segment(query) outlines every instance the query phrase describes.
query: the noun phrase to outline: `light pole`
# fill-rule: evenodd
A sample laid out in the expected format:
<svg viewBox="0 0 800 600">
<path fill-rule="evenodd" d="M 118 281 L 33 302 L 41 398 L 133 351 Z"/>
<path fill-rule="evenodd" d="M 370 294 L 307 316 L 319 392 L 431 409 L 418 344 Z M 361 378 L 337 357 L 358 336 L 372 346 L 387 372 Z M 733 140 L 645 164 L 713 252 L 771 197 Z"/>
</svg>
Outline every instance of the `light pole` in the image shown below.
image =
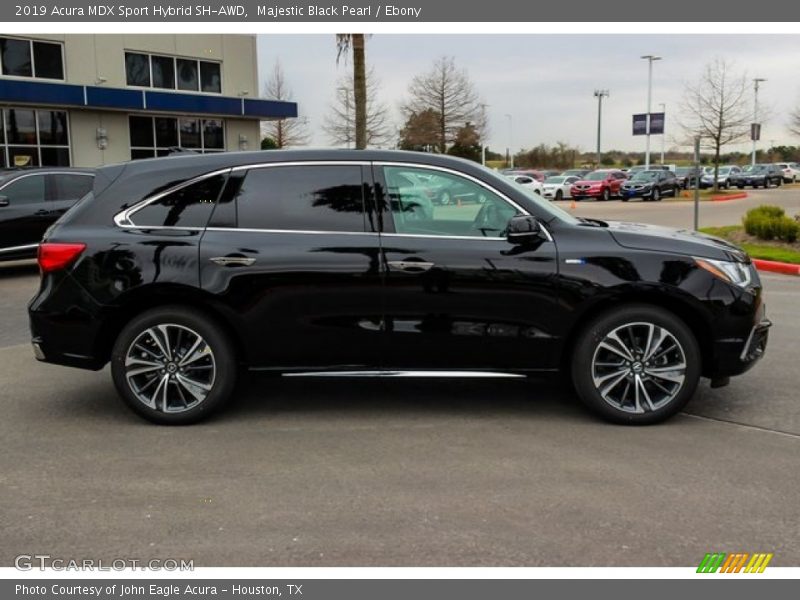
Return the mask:
<svg viewBox="0 0 800 600">
<path fill-rule="evenodd" d="M 758 124 L 758 95 L 760 83 L 767 81 L 765 78 L 753 78 L 754 86 L 754 117 L 753 124 L 757 126 Z M 761 137 L 754 135 L 756 131 L 752 130 L 751 132 L 752 142 L 752 165 L 756 165 L 756 137 Z"/>
<path fill-rule="evenodd" d="M 665 156 L 665 126 L 664 124 L 661 136 L 661 151 L 660 164 L 664 166 Z M 666 107 L 665 103 L 660 103 L 659 105 L 662 111 L 662 115 L 664 115 L 663 122 L 665 125 L 665 118 Z"/>
<path fill-rule="evenodd" d="M 652 86 L 653 61 L 662 60 L 662 57 L 653 55 L 645 55 L 640 58 L 648 60 L 648 82 L 646 128 L 646 148 L 645 163 L 646 169 L 650 169 L 650 118 L 651 108 Z"/>
<path fill-rule="evenodd" d="M 602 107 L 602 101 L 604 97 L 609 97 L 609 90 L 594 90 L 594 97 L 598 98 L 598 106 L 597 129 L 597 164 L 599 169 L 601 162 L 601 129 Z"/>
<path fill-rule="evenodd" d="M 508 134 L 509 132 L 508 142 L 508 146 L 507 155 L 509 158 L 509 166 L 512 170 L 514 167 L 514 161 L 512 143 L 513 122 L 511 114 L 505 114 L 505 116 L 508 120 L 509 127 Z"/>
<path fill-rule="evenodd" d="M 484 103 L 480 104 L 481 110 L 481 123 L 479 124 L 480 128 L 481 157 L 481 163 L 484 167 L 486 164 L 486 147 L 484 137 L 484 133 L 487 127 L 486 118 L 486 110 L 489 105 Z"/>
</svg>

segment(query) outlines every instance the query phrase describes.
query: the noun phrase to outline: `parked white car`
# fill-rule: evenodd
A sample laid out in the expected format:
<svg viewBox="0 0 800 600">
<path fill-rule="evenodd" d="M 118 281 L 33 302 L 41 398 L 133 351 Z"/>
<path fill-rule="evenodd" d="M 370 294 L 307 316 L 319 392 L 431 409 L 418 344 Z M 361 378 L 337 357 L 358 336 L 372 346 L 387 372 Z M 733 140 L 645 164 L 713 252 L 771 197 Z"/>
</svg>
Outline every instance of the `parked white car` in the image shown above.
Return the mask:
<svg viewBox="0 0 800 600">
<path fill-rule="evenodd" d="M 796 163 L 774 163 L 783 173 L 784 182 L 789 183 L 796 183 L 800 178 L 800 166 Z"/>
<path fill-rule="evenodd" d="M 543 197 L 547 199 L 559 201 L 564 199 L 571 198 L 571 186 L 581 178 L 574 176 L 560 176 L 547 177 L 543 183 Z"/>
<path fill-rule="evenodd" d="M 520 186 L 530 192 L 542 195 L 543 193 L 543 184 L 532 177 L 527 175 L 513 174 L 514 173 L 506 175 L 506 176 Z"/>
</svg>

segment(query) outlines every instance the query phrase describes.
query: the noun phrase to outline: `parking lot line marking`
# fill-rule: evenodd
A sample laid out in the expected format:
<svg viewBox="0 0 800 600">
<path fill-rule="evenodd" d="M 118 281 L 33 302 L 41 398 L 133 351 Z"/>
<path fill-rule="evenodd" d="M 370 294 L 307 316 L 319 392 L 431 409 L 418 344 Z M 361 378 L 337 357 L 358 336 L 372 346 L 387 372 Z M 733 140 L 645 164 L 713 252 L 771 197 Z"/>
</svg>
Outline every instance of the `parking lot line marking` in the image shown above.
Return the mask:
<svg viewBox="0 0 800 600">
<path fill-rule="evenodd" d="M 682 412 L 681 414 L 684 416 L 697 419 L 719 423 L 732 425 L 747 429 L 752 429 L 758 431 L 776 434 L 796 439 L 800 439 L 800 434 L 780 430 L 770 429 L 769 428 L 760 426 L 747 424 L 734 421 L 705 416 Z"/>
</svg>

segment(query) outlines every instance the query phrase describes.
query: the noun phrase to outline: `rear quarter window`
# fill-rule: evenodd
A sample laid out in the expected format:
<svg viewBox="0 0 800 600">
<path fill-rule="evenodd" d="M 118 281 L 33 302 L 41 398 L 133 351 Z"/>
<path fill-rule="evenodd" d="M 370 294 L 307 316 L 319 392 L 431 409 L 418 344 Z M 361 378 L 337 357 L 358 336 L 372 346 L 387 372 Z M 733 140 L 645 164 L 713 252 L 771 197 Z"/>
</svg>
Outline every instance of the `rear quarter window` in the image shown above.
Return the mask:
<svg viewBox="0 0 800 600">
<path fill-rule="evenodd" d="M 205 227 L 211 214 L 225 182 L 225 175 L 214 175 L 183 187 L 170 193 L 134 212 L 129 218 L 135 226 L 143 227 Z"/>
</svg>

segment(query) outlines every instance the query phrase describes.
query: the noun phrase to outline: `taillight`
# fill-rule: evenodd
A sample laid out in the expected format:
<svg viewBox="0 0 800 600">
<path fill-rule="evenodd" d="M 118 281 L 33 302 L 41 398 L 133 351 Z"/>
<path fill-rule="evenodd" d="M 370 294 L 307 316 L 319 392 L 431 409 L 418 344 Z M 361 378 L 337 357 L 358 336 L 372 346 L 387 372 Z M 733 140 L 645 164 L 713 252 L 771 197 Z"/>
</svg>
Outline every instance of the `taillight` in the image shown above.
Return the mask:
<svg viewBox="0 0 800 600">
<path fill-rule="evenodd" d="M 39 245 L 38 254 L 38 263 L 42 273 L 52 272 L 66 267 L 77 259 L 81 253 L 85 250 L 87 244 L 81 243 L 52 243 L 44 242 Z"/>
</svg>

